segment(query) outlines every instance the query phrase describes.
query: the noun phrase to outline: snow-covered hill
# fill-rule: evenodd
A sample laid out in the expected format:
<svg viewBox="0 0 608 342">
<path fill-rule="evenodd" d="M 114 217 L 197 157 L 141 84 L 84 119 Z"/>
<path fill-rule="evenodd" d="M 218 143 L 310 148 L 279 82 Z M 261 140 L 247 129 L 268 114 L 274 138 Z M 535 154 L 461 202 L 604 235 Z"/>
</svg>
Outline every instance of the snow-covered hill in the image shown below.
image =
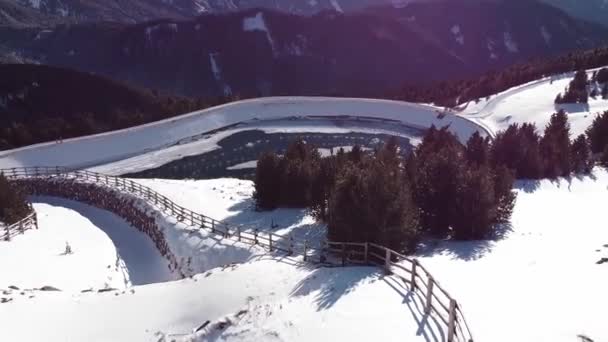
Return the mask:
<svg viewBox="0 0 608 342">
<path fill-rule="evenodd" d="M 469 103 L 461 115 L 485 127 L 494 134 L 499 131 L 506 129 L 511 123 L 520 123 L 531 122 L 536 124 L 538 129 L 542 130 L 549 121 L 551 115 L 561 109 L 565 110 L 568 116 L 571 127 L 572 138 L 585 132 L 592 122 L 596 114 L 608 110 L 608 100 L 602 99 L 600 95 L 595 99 L 589 98 L 589 104 L 553 104 L 557 94 L 562 93 L 574 77 L 574 73 L 565 73 L 567 74 L 556 75 L 515 87 L 487 99 L 483 99 L 476 103 Z M 589 76 L 598 69 L 587 70 Z"/>
<path fill-rule="evenodd" d="M 318 268 L 295 258 L 269 254 L 260 249 L 194 230 L 159 212 L 151 211 L 178 259 L 191 259 L 192 278 L 175 281 L 163 261 L 150 248 L 150 241 L 113 215 L 73 202 L 49 198 L 33 198 L 41 229 L 28 231 L 9 242 L 0 241 L 0 316 L 2 340 L 13 341 L 235 341 L 317 341 L 334 340 L 361 341 L 445 341 L 446 336 L 435 316 L 424 316 L 422 303 L 402 283 L 372 267 Z M 537 341 L 570 342 L 585 336 L 595 341 L 608 340 L 603 312 L 608 305 L 608 232 L 605 228 L 603 207 L 608 201 L 608 171 L 596 167 L 592 176 L 565 180 L 516 183 L 518 197 L 510 225 L 494 240 L 468 242 L 426 241 L 416 256 L 461 305 L 477 341 Z M 451 124 L 450 128 L 463 140 L 476 130 L 492 134 L 513 122 L 534 122 L 541 128 L 555 110 L 553 103 L 556 93 L 564 90 L 572 74 L 523 85 L 469 106 L 458 116 L 450 113 L 441 120 L 437 107 L 365 99 L 277 98 L 244 101 L 132 129 L 66 141 L 60 144 L 43 144 L 1 153 L 0 167 L 40 164 L 105 167 L 118 173 L 122 166 L 151 165 L 214 145 L 212 139 L 202 133 L 240 122 L 264 126 L 263 118 L 270 119 L 267 129 L 338 129 L 330 124 L 301 125 L 307 121 L 286 119 L 293 116 L 328 115 L 348 115 L 396 121 L 415 127 Z M 323 225 L 315 222 L 304 210 L 284 209 L 260 213 L 253 209 L 253 183 L 241 180 L 173 181 L 148 179 L 141 182 L 183 206 L 229 222 L 318 242 L 326 235 Z M 608 109 L 606 100 L 595 100 L 586 108 L 568 107 L 574 134 L 581 133 L 597 111 Z M 32 290 L 46 285 L 58 287 L 64 291 L 52 292 Z M 108 287 L 119 289 L 105 293 L 80 291 Z M 61 256 L 67 240 L 75 253 Z"/>
<path fill-rule="evenodd" d="M 13 291 L 1 297 L 14 299 L 0 306 L 0 320 L 8 323 L 1 333 L 10 340 L 37 341 L 89 340 L 94 341 L 156 341 L 163 337 L 167 341 L 289 341 L 336 340 L 364 341 L 376 338 L 386 341 L 445 340 L 432 317 L 425 322 L 419 300 L 391 278 L 382 276 L 377 269 L 364 267 L 319 269 L 302 264 L 301 260 L 254 253 L 243 259 L 234 259 L 234 253 L 243 247 L 224 243 L 218 246 L 209 243 L 194 254 L 199 260 L 216 255 L 217 266 L 238 261 L 237 265 L 222 267 L 212 266 L 193 278 L 180 281 L 136 286 L 109 293 L 81 293 L 68 287 L 59 293 Z M 430 243 L 418 253 L 418 258 L 460 302 L 476 339 L 484 341 L 575 341 L 579 334 L 597 341 L 608 338 L 602 313 L 608 302 L 604 287 L 608 280 L 607 263 L 600 263 L 608 254 L 608 231 L 604 230 L 602 205 L 608 201 L 608 172 L 596 168 L 594 176 L 578 179 L 517 184 L 518 198 L 511 225 L 498 240 L 464 243 L 440 242 Z M 250 222 L 253 227 L 268 230 L 271 223 L 279 224 L 275 231 L 313 237 L 323 230 L 301 211 L 287 210 L 259 213 L 252 209 L 252 182 L 221 179 L 204 181 L 143 180 L 145 184 L 182 204 L 234 223 Z M 39 245 L 26 243 L 52 233 L 62 235 L 61 226 L 49 226 L 43 223 L 42 229 L 30 231 L 11 242 L 19 245 L 19 249 L 5 249 L 10 245 L 0 242 L 3 259 L 33 254 Z M 45 280 L 43 274 L 35 281 L 51 285 L 58 281 L 80 283 L 74 272 L 60 272 Z M 183 251 L 195 251 L 200 242 L 193 236 L 184 240 Z M 90 210 L 85 216 L 105 232 L 108 226 L 95 218 L 100 214 Z M 67 217 L 64 211 L 47 211 L 40 202 L 35 206 L 49 217 Z M 85 256 L 84 245 L 73 238 L 74 258 Z M 0 277 L 16 279 L 22 272 L 9 268 Z M 54 252 L 62 253 L 63 237 L 58 238 Z M 103 264 L 103 253 L 89 262 Z M 192 333 L 206 321 L 210 321 L 206 329 Z M 25 264 L 35 270 L 36 258 Z M 115 245 L 123 241 L 121 237 L 113 237 Z M 39 329 L 25 329 L 33 324 Z"/>
</svg>

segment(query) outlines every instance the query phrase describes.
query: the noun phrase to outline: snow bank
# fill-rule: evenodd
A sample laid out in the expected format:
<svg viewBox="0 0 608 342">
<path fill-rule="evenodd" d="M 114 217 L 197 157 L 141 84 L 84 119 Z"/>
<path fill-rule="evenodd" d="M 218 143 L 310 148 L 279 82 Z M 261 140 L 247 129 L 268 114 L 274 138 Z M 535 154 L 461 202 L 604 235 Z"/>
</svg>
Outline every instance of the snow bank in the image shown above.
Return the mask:
<svg viewBox="0 0 608 342">
<path fill-rule="evenodd" d="M 180 143 L 190 143 L 190 137 L 238 123 L 258 119 L 274 119 L 295 116 L 324 116 L 345 115 L 395 120 L 406 125 L 424 129 L 433 124 L 437 126 L 447 126 L 463 140 L 468 138 L 475 131 L 485 131 L 477 124 L 456 115 L 438 116 L 439 108 L 431 106 L 384 100 L 310 97 L 277 97 L 241 101 L 187 114 L 182 116 L 128 129 L 79 138 L 66 140 L 62 143 L 44 143 L 18 149 L 0 152 L 0 167 L 5 168 L 11 167 L 44 165 L 74 167 L 78 168 L 104 164 L 167 148 Z"/>
</svg>

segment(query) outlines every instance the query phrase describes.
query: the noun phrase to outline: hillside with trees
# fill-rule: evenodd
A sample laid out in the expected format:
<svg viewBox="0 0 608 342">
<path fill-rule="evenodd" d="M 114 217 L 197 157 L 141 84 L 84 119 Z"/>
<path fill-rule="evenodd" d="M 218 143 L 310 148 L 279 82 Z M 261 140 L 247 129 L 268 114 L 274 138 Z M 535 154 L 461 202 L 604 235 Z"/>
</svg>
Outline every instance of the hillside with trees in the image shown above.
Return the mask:
<svg viewBox="0 0 608 342">
<path fill-rule="evenodd" d="M 603 67 L 608 66 L 608 47 L 603 47 L 590 50 L 583 50 L 570 53 L 553 58 L 537 58 L 525 63 L 515 65 L 496 71 L 489 72 L 479 77 L 461 80 L 435 82 L 431 85 L 427 86 L 416 84 L 406 84 L 400 89 L 386 97 L 401 100 L 415 102 L 433 103 L 450 107 L 494 95 L 510 88 L 543 78 L 564 73 Z M 604 70 L 598 82 L 605 82 L 606 72 Z M 608 87 L 603 87 L 602 91 L 608 93 Z"/>
<path fill-rule="evenodd" d="M 219 103 L 163 95 L 127 86 L 118 82 L 94 75 L 54 67 L 16 64 L 17 65 L 0 65 L 0 149 L 7 149 L 41 142 L 52 141 L 124 128 L 162 119 Z"/>
</svg>

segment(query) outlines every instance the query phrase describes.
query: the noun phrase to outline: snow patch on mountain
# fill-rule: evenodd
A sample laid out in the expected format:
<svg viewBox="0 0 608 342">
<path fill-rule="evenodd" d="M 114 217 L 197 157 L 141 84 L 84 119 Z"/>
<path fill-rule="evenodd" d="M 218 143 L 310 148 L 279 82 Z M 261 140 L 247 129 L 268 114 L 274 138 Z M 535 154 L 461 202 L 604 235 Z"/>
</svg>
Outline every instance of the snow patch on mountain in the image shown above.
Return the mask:
<svg viewBox="0 0 608 342">
<path fill-rule="evenodd" d="M 166 23 L 164 24 L 159 24 L 151 26 L 146 27 L 145 30 L 145 34 L 148 41 L 151 41 L 155 33 L 160 31 L 164 31 L 176 33 L 178 32 L 178 25 L 175 23 Z"/>
<path fill-rule="evenodd" d="M 223 79 L 222 75 L 222 71 L 217 60 L 219 53 L 214 52 L 216 53 L 209 53 L 209 58 L 212 72 L 216 81 L 217 82 L 222 86 L 224 95 L 228 96 L 232 95 L 232 91 L 231 87 L 227 84 L 225 82 Z"/>
<path fill-rule="evenodd" d="M 504 44 L 507 50 L 512 53 L 518 53 L 519 49 L 517 44 L 513 39 L 512 34 L 508 31 L 503 32 Z"/>
<path fill-rule="evenodd" d="M 250 17 L 244 18 L 243 23 L 243 31 L 260 31 L 265 33 L 274 55 L 276 55 L 276 50 L 274 40 L 273 40 L 269 30 L 264 19 L 264 16 L 262 12 L 258 12 L 254 17 Z"/>
<path fill-rule="evenodd" d="M 342 8 L 338 2 L 338 0 L 330 0 L 330 2 L 333 8 L 338 12 L 342 13 L 344 12 Z"/>
<path fill-rule="evenodd" d="M 552 37 L 552 35 L 550 34 L 545 26 L 541 26 L 541 27 L 540 31 L 542 36 L 544 40 L 547 45 L 550 45 Z"/>
<path fill-rule="evenodd" d="M 488 38 L 487 40 L 487 44 L 486 45 L 488 50 L 490 54 L 489 57 L 492 59 L 497 59 L 498 57 L 496 53 L 495 52 L 494 48 L 496 44 L 494 40 Z"/>
<path fill-rule="evenodd" d="M 451 29 L 452 34 L 453 34 L 455 39 L 460 45 L 464 45 L 464 36 L 461 31 L 461 29 L 459 25 L 454 25 Z"/>
</svg>

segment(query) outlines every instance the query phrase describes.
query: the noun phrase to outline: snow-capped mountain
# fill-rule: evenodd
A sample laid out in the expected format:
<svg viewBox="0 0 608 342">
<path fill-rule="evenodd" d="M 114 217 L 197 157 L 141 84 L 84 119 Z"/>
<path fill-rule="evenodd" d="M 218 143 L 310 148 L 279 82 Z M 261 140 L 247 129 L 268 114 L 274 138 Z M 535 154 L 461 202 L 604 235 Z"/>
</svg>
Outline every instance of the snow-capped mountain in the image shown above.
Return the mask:
<svg viewBox="0 0 608 342">
<path fill-rule="evenodd" d="M 5 29 L 0 31 L 0 39 L 8 52 L 43 63 L 98 73 L 147 87 L 190 96 L 226 95 L 233 94 L 249 95 L 322 94 L 342 93 L 368 95 L 384 92 L 404 84 L 474 76 L 490 69 L 496 69 L 535 57 L 542 57 L 603 45 L 608 39 L 608 30 L 594 24 L 578 21 L 551 7 L 540 3 L 498 2 L 460 4 L 434 3 L 413 3 L 400 9 L 393 6 L 377 8 L 356 14 L 325 12 L 312 16 L 296 16 L 273 11 L 252 10 L 224 15 L 206 15 L 191 21 L 164 20 L 133 25 L 123 24 L 86 24 L 63 26 L 52 29 Z"/>
</svg>

